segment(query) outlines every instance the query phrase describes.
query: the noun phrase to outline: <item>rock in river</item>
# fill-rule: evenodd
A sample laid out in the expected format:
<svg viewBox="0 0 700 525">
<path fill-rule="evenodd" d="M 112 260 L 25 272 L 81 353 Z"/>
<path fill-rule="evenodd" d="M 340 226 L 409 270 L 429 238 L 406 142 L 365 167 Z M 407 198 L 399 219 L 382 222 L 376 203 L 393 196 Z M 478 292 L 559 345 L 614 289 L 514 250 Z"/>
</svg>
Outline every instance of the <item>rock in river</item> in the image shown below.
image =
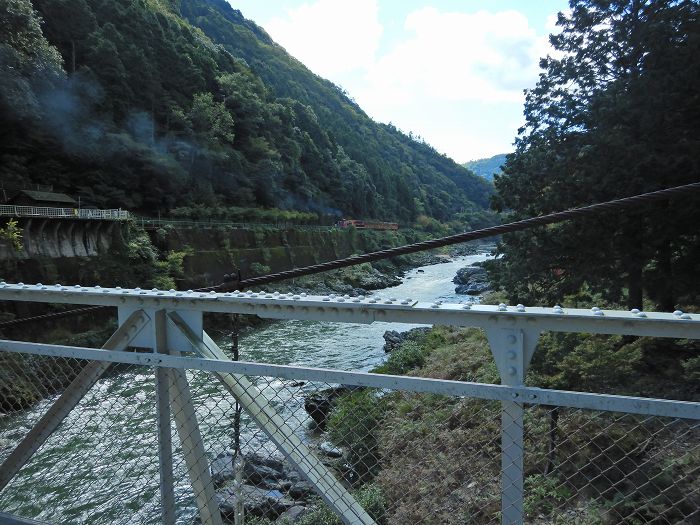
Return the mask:
<svg viewBox="0 0 700 525">
<path fill-rule="evenodd" d="M 458 285 L 454 291 L 459 294 L 476 295 L 482 293 L 490 288 L 491 284 L 488 279 L 487 273 L 485 269 L 480 267 L 470 267 L 472 266 L 459 269 L 452 281 Z"/>
</svg>

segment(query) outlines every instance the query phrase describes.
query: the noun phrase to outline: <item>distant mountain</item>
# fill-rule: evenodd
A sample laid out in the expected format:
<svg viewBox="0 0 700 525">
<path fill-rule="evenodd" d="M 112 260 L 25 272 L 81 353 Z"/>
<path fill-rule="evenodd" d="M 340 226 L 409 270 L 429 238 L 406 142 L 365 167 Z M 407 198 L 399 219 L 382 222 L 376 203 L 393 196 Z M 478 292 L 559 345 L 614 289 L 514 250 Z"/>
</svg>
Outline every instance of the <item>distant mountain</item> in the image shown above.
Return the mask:
<svg viewBox="0 0 700 525">
<path fill-rule="evenodd" d="M 477 175 L 487 180 L 492 181 L 495 174 L 500 174 L 502 166 L 505 162 L 507 154 L 499 154 L 492 157 L 470 161 L 461 165 L 473 172 Z"/>
<path fill-rule="evenodd" d="M 7 60 L 0 61 L 0 178 L 8 184 L 46 184 L 100 207 L 122 207 L 150 214 L 178 207 L 208 209 L 225 207 L 293 209 L 356 217 L 391 219 L 410 224 L 421 214 L 444 221 L 459 213 L 483 214 L 493 190 L 491 185 L 424 143 L 412 139 L 390 125 L 375 123 L 338 87 L 312 73 L 257 26 L 223 0 L 0 0 L 0 8 L 14 15 L 8 22 L 12 38 L 0 42 Z"/>
</svg>

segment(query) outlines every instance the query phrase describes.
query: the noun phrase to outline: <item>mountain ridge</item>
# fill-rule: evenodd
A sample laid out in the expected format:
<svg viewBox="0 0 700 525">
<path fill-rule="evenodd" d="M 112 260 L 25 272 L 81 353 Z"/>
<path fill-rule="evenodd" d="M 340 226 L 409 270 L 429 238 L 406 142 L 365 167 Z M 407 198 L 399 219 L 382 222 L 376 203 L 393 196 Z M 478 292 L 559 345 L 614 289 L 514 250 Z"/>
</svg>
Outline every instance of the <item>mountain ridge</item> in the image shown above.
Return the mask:
<svg viewBox="0 0 700 525">
<path fill-rule="evenodd" d="M 5 91 L 0 101 L 3 110 L 0 153 L 3 180 L 13 184 L 49 184 L 96 206 L 129 208 L 148 215 L 177 208 L 262 207 L 313 211 L 323 214 L 388 219 L 411 223 L 423 215 L 447 222 L 460 212 L 484 221 L 492 187 L 429 146 L 411 139 L 391 125 L 374 123 L 341 89 L 311 72 L 271 39 L 265 31 L 222 0 L 78 0 L 68 3 L 57 0 L 0 0 L 24 10 L 27 16 L 12 22 L 12 30 L 27 37 L 51 59 L 51 76 L 44 70 L 1 67 L 9 82 L 30 88 Z M 11 41 L 9 46 L 19 62 L 33 63 L 32 52 Z M 51 48 L 59 50 L 62 64 L 53 57 Z"/>
</svg>

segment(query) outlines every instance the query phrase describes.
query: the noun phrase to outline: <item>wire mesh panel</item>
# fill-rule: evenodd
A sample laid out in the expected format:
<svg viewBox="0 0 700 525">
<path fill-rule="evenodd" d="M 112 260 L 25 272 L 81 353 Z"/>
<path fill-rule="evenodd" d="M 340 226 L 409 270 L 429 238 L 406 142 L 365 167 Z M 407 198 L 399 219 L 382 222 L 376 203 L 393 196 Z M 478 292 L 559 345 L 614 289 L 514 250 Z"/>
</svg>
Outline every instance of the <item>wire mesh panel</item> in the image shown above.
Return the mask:
<svg viewBox="0 0 700 525">
<path fill-rule="evenodd" d="M 533 407 L 528 410 L 526 420 L 525 509 L 528 523 L 563 523 L 600 524 L 616 523 L 693 524 L 700 523 L 700 421 L 573 409 L 561 407 Z"/>
<path fill-rule="evenodd" d="M 236 399 L 210 373 L 189 371 L 189 390 L 202 436 L 203 450 L 209 464 L 208 472 L 193 472 L 187 460 L 181 437 L 176 447 L 175 469 L 178 487 L 198 486 L 188 499 L 180 499 L 180 515 L 195 516 L 197 505 L 207 498 L 203 484 L 210 482 L 224 523 L 236 523 L 242 514 L 246 523 L 297 522 L 309 524 L 342 523 L 328 504 L 340 504 L 340 491 L 322 494 L 309 479 L 308 471 L 324 472 L 361 505 L 374 521 L 384 524 L 427 523 L 498 523 L 500 507 L 500 404 L 496 402 L 314 382 L 284 380 L 275 378 L 244 377 L 249 391 L 275 411 L 298 441 L 284 437 L 284 429 L 269 420 L 264 429 L 245 407 L 238 423 Z M 299 464 L 271 441 L 270 433 L 304 455 Z M 190 479 L 202 475 L 205 479 Z"/>
<path fill-rule="evenodd" d="M 400 390 L 401 379 L 393 380 L 391 390 L 321 382 L 164 367 L 166 400 L 156 394 L 156 375 L 150 366 L 96 363 L 82 360 L 2 353 L 0 404 L 0 463 L 38 427 L 51 423 L 49 417 L 92 367 L 104 367 L 101 375 L 0 494 L 0 511 L 54 523 L 155 524 L 163 519 L 156 401 L 169 407 L 165 430 L 172 434 L 174 522 L 180 524 L 340 524 L 342 515 L 357 523 L 378 523 L 384 525 L 426 524 L 499 523 L 508 453 L 502 456 L 503 408 L 516 403 Z M 556 407 L 527 406 L 524 423 L 524 508 L 526 523 L 550 524 L 641 523 L 700 524 L 700 421 Z"/>
<path fill-rule="evenodd" d="M 82 399 L 0 493 L 0 510 L 24 517 L 44 520 L 51 523 L 157 523 L 159 518 L 158 469 L 154 408 L 153 371 L 150 367 L 113 365 Z M 3 378 L 13 382 L 4 383 L 6 389 L 16 393 L 5 400 L 22 397 L 22 410 L 5 410 L 0 419 L 0 462 L 6 460 L 17 445 L 29 435 L 29 431 L 59 398 L 57 392 L 65 388 L 88 362 L 72 359 L 14 355 L 11 360 L 4 360 Z M 34 385 L 25 391 L 22 395 L 22 385 Z"/>
</svg>

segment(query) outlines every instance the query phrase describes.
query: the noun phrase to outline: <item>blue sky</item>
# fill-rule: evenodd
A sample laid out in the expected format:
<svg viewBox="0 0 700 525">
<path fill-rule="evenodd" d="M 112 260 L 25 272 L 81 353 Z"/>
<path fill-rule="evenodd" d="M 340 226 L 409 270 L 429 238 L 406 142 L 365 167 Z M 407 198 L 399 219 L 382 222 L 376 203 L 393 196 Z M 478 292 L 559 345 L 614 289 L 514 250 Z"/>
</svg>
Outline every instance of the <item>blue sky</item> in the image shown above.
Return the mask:
<svg viewBox="0 0 700 525">
<path fill-rule="evenodd" d="M 518 128 L 522 125 L 523 89 L 534 87 L 537 78 L 539 57 L 551 52 L 546 36 L 553 30 L 557 12 L 567 8 L 566 0 L 443 0 L 431 3 L 419 0 L 277 0 L 228 0 L 232 5 L 263 28 L 280 44 L 313 71 L 343 87 L 374 120 L 392 123 L 402 130 L 419 135 L 439 151 L 460 162 L 510 151 Z"/>
</svg>

